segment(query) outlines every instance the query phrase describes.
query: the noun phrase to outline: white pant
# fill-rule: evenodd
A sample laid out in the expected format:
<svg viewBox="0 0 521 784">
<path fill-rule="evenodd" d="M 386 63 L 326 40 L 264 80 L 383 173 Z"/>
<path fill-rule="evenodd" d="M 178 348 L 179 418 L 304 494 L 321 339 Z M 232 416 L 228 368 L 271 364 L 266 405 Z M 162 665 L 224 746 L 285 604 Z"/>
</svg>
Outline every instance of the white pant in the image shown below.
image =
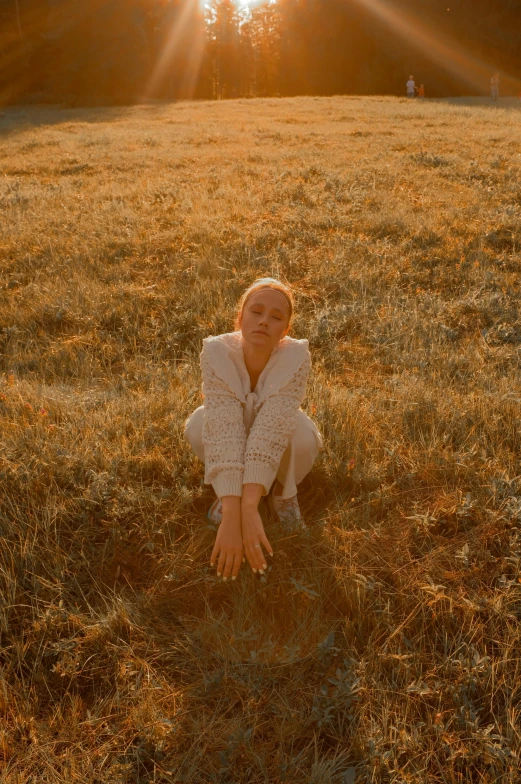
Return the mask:
<svg viewBox="0 0 521 784">
<path fill-rule="evenodd" d="M 321 437 L 314 423 L 300 408 L 297 414 L 295 428 L 290 436 L 287 448 L 282 456 L 276 476 L 283 488 L 282 498 L 292 498 L 297 492 L 297 486 L 310 470 L 322 445 Z M 196 455 L 204 462 L 204 447 L 202 435 L 204 406 L 200 406 L 190 417 L 186 423 L 184 434 Z"/>
</svg>

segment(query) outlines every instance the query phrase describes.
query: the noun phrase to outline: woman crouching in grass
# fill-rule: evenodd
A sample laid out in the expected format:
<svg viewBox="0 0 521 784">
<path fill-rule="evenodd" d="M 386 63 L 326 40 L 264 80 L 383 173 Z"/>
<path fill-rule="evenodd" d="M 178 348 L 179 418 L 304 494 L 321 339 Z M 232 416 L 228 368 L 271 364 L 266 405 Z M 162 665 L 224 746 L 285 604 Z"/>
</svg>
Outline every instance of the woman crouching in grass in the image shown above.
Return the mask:
<svg viewBox="0 0 521 784">
<path fill-rule="evenodd" d="M 186 423 L 185 435 L 195 453 L 205 464 L 205 483 L 212 484 L 217 496 L 208 513 L 208 519 L 220 524 L 211 558 L 211 566 L 217 565 L 217 577 L 235 580 L 245 555 L 253 571 L 263 574 L 267 567 L 262 547 L 272 556 L 272 548 L 266 536 L 258 507 L 262 497 L 267 496 L 270 510 L 286 530 L 304 528 L 297 497 L 297 485 L 310 470 L 321 446 L 320 436 L 315 425 L 299 407 L 304 397 L 311 363 L 307 340 L 297 340 L 287 336 L 295 307 L 291 290 L 278 280 L 266 278 L 255 281 L 244 293 L 239 303 L 236 321 L 236 331 L 205 339 L 201 356 L 204 404 L 195 411 Z"/>
</svg>

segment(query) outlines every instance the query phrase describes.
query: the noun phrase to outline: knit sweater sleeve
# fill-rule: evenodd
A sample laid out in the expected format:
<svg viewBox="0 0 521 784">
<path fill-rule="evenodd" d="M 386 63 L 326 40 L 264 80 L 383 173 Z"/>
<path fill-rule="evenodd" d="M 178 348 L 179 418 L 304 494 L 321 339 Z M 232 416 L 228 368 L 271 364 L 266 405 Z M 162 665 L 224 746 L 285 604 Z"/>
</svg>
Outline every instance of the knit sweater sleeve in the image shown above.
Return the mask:
<svg viewBox="0 0 521 784">
<path fill-rule="evenodd" d="M 203 351 L 201 358 L 201 365 L 203 380 L 204 410 L 203 423 L 203 441 L 205 456 L 205 483 L 213 485 L 216 494 L 219 498 L 230 495 L 242 497 L 242 492 L 246 438 L 242 407 L 240 402 L 227 385 L 217 374 Z"/>
<path fill-rule="evenodd" d="M 301 366 L 289 382 L 275 394 L 267 398 L 256 418 L 247 440 L 245 453 L 243 483 L 254 483 L 263 485 L 265 493 L 268 493 L 277 473 L 281 458 L 288 444 L 290 436 L 295 427 L 297 413 L 304 398 L 311 362 L 309 353 Z"/>
</svg>

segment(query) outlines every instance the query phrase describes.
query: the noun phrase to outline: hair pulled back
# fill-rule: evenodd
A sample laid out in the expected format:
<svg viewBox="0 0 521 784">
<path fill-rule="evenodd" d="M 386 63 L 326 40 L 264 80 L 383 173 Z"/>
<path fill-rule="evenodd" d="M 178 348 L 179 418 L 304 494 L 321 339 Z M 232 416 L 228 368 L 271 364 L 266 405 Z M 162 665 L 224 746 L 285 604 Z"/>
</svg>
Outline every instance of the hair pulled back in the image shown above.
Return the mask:
<svg viewBox="0 0 521 784">
<path fill-rule="evenodd" d="M 285 299 L 289 308 L 289 318 L 288 325 L 290 324 L 294 311 L 294 298 L 291 290 L 287 285 L 276 279 L 267 277 L 255 280 L 246 290 L 242 295 L 239 301 L 236 314 L 235 325 L 236 329 L 240 329 L 242 321 L 242 316 L 244 308 L 251 297 L 260 290 L 268 289 L 279 292 Z"/>
</svg>

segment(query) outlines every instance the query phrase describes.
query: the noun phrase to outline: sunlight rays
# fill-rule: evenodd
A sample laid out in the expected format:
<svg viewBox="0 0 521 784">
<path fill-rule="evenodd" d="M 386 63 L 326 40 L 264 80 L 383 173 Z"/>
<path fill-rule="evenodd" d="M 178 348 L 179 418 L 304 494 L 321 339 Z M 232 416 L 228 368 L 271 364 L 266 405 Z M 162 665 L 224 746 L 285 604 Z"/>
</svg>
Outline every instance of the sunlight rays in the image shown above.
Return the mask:
<svg viewBox="0 0 521 784">
<path fill-rule="evenodd" d="M 146 94 L 153 96 L 158 87 L 165 78 L 172 77 L 175 58 L 179 52 L 189 46 L 190 52 L 188 63 L 181 76 L 180 97 L 190 98 L 194 96 L 198 77 L 204 53 L 204 31 L 201 27 L 197 28 L 195 36 L 190 28 L 200 11 L 200 5 L 199 0 L 185 0 L 179 15 L 173 26 L 157 62 L 147 87 Z"/>
<path fill-rule="evenodd" d="M 431 26 L 427 26 L 416 16 L 403 10 L 396 10 L 391 3 L 386 0 L 349 0 L 371 12 L 391 27 L 406 40 L 415 44 L 417 48 L 428 54 L 430 58 L 436 60 L 444 69 L 468 84 L 473 88 L 483 92 L 484 86 L 489 84 L 491 75 L 498 69 L 494 65 L 474 55 L 454 38 L 441 31 L 437 31 Z M 513 77 L 509 77 L 512 81 L 516 81 Z"/>
<path fill-rule="evenodd" d="M 277 0 L 233 0 L 239 11 L 246 11 L 262 5 L 268 5 L 279 1 Z M 200 4 L 203 9 L 213 6 L 213 0 L 199 0 Z"/>
</svg>

